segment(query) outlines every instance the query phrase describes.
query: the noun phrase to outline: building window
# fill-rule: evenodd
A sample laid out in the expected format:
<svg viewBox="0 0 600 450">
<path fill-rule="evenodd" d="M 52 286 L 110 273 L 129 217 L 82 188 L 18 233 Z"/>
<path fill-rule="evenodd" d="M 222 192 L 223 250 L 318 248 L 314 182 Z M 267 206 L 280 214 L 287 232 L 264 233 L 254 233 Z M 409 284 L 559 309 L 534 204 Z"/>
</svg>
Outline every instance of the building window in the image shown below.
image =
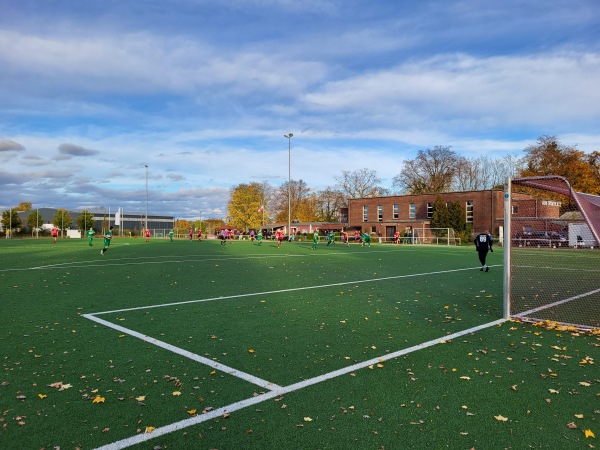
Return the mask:
<svg viewBox="0 0 600 450">
<path fill-rule="evenodd" d="M 378 221 L 383 221 L 383 206 L 379 205 L 377 207 Z"/>
<path fill-rule="evenodd" d="M 394 219 L 398 219 L 399 217 L 399 209 L 398 204 L 394 204 L 393 207 L 393 217 Z"/>
<path fill-rule="evenodd" d="M 416 205 L 415 203 L 411 203 L 409 206 L 409 218 L 414 219 L 416 218 Z"/>
<path fill-rule="evenodd" d="M 466 204 L 466 222 L 469 223 L 473 223 L 473 210 L 474 208 L 473 201 L 467 201 Z"/>
<path fill-rule="evenodd" d="M 363 222 L 367 222 L 368 220 L 368 206 L 363 206 Z"/>
<path fill-rule="evenodd" d="M 511 205 L 512 214 L 515 215 L 519 214 L 518 213 L 518 206 L 514 205 Z"/>
<path fill-rule="evenodd" d="M 433 217 L 434 208 L 433 207 L 433 203 L 427 203 L 427 218 L 430 219 Z"/>
</svg>

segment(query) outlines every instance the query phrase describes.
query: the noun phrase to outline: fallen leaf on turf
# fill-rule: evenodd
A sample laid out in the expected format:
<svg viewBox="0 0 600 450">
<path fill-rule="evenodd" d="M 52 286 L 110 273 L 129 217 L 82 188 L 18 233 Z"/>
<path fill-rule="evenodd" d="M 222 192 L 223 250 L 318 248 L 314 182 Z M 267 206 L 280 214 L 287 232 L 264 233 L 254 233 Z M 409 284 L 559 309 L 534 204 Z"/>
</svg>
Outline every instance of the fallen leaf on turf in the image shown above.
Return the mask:
<svg viewBox="0 0 600 450">
<path fill-rule="evenodd" d="M 255 353 L 255 350 L 253 349 L 249 349 L 248 352 L 251 353 Z"/>
<path fill-rule="evenodd" d="M 92 403 L 103 403 L 105 402 L 105 398 L 100 396 L 96 396 L 92 401 Z"/>
<path fill-rule="evenodd" d="M 38 394 L 38 397 L 41 399 L 47 398 L 47 395 L 45 394 Z"/>
<path fill-rule="evenodd" d="M 145 429 L 145 433 L 150 433 L 156 428 L 152 426 L 151 426 L 147 426 Z"/>
<path fill-rule="evenodd" d="M 191 415 L 195 415 L 197 411 L 196 409 L 191 409 L 193 410 L 188 410 L 187 413 Z"/>
<path fill-rule="evenodd" d="M 548 389 L 550 393 L 555 394 L 559 394 L 560 392 L 554 389 Z"/>
<path fill-rule="evenodd" d="M 110 428 L 105 428 L 101 431 L 104 433 L 106 433 L 110 431 Z"/>
<path fill-rule="evenodd" d="M 180 396 L 181 394 L 181 392 L 179 391 L 175 391 L 171 394 L 174 396 Z"/>
<path fill-rule="evenodd" d="M 72 387 L 72 385 L 68 383 L 67 384 L 63 384 L 61 388 L 59 389 L 60 391 L 68 389 Z"/>
<path fill-rule="evenodd" d="M 512 387 L 511 385 L 511 389 L 514 391 L 517 391 L 518 386 L 517 385 L 513 385 Z"/>
<path fill-rule="evenodd" d="M 575 417 L 581 419 L 585 418 L 584 417 L 584 415 L 582 414 L 574 414 Z"/>
<path fill-rule="evenodd" d="M 304 417 L 303 421 L 304 420 L 306 422 L 312 422 L 313 420 L 312 418 L 308 417 Z"/>
<path fill-rule="evenodd" d="M 466 376 L 461 376 L 460 379 L 466 380 L 470 380 L 470 377 Z"/>
<path fill-rule="evenodd" d="M 210 375 L 215 375 L 216 374 L 216 370 L 212 370 L 214 371 L 210 372 Z"/>
<path fill-rule="evenodd" d="M 593 432 L 589 429 L 585 429 L 587 430 L 584 430 L 584 433 L 586 438 L 590 437 L 595 438 L 595 436 Z"/>
<path fill-rule="evenodd" d="M 504 417 L 500 415 L 496 416 L 494 416 L 495 419 L 499 421 L 505 422 L 508 421 L 508 418 Z"/>
<path fill-rule="evenodd" d="M 139 396 L 135 398 L 136 401 L 141 402 L 145 401 L 145 396 Z"/>
<path fill-rule="evenodd" d="M 579 382 L 580 385 L 588 387 L 592 385 L 591 384 L 587 382 Z"/>
<path fill-rule="evenodd" d="M 576 429 L 577 427 L 577 425 L 573 422 L 571 422 L 567 424 L 567 427 L 571 429 Z"/>
</svg>

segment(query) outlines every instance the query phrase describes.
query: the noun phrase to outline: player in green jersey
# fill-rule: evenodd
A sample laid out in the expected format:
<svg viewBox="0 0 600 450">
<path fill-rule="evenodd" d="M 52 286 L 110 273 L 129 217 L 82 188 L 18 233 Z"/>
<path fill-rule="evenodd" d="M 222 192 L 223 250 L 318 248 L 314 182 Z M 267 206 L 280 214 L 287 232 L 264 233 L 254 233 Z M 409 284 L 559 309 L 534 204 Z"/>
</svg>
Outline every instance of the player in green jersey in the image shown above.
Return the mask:
<svg viewBox="0 0 600 450">
<path fill-rule="evenodd" d="M 170 242 L 173 242 L 174 232 L 174 231 L 172 228 L 169 233 Z"/>
<path fill-rule="evenodd" d="M 334 244 L 335 234 L 333 230 L 331 230 L 328 235 L 328 239 L 327 246 L 331 245 L 329 244 Z"/>
<path fill-rule="evenodd" d="M 319 240 L 319 233 L 317 228 L 314 232 L 313 237 L 313 243 L 311 247 L 311 249 L 315 250 L 317 247 Z"/>
<path fill-rule="evenodd" d="M 366 233 L 363 233 L 361 237 L 361 246 L 363 246 L 367 243 L 370 248 L 371 244 L 371 239 L 370 234 Z"/>
<path fill-rule="evenodd" d="M 91 246 L 93 245 L 92 242 L 95 235 L 95 231 L 94 231 L 93 227 L 90 226 L 89 230 L 86 231 L 86 235 L 88 239 L 88 245 Z"/>
<path fill-rule="evenodd" d="M 110 245 L 112 237 L 113 237 L 113 232 L 114 226 L 111 225 L 108 231 L 105 233 L 104 238 L 104 247 L 101 251 L 101 255 L 105 255 L 104 254 L 108 249 Z"/>
<path fill-rule="evenodd" d="M 257 241 L 259 246 L 261 246 L 263 237 L 262 230 L 259 230 L 257 234 Z"/>
</svg>

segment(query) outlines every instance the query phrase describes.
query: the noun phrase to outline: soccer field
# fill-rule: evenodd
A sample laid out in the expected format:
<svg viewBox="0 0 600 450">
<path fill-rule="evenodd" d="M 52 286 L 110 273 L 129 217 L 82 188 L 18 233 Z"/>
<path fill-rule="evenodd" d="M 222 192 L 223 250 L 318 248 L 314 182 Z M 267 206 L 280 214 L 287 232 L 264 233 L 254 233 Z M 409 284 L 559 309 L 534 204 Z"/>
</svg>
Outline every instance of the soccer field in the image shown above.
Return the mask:
<svg viewBox="0 0 600 450">
<path fill-rule="evenodd" d="M 0 243 L 3 375 L 0 391 L 3 414 L 0 448 L 244 448 L 465 448 L 544 447 L 581 448 L 592 438 L 583 431 L 598 429 L 597 336 L 578 336 L 502 321 L 502 249 L 489 255 L 490 273 L 481 272 L 473 247 L 373 245 L 369 247 L 320 244 L 312 251 L 309 242 L 284 243 L 279 250 L 274 242 L 237 241 L 223 246 L 217 241 L 116 239 L 103 257 L 99 238 L 91 248 L 82 240 L 15 240 Z"/>
</svg>

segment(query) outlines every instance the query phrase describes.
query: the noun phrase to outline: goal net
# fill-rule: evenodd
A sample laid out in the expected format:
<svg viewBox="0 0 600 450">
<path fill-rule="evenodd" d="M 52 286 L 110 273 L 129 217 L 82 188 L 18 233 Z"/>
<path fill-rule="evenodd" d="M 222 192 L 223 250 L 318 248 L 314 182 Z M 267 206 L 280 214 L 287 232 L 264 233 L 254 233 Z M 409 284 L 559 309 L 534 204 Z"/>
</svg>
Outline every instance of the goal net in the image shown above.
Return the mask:
<svg viewBox="0 0 600 450">
<path fill-rule="evenodd" d="M 454 229 L 450 228 L 430 228 L 422 227 L 422 228 L 413 228 L 413 239 L 411 243 L 418 244 L 450 245 L 460 245 L 460 238 L 456 238 Z"/>
<path fill-rule="evenodd" d="M 505 198 L 505 237 L 511 236 L 505 243 L 505 273 L 504 278 L 505 316 L 525 321 L 544 322 L 550 326 L 563 326 L 581 329 L 600 329 L 600 217 L 600 196 L 575 192 L 565 178 L 557 176 L 544 176 L 507 180 Z"/>
</svg>

